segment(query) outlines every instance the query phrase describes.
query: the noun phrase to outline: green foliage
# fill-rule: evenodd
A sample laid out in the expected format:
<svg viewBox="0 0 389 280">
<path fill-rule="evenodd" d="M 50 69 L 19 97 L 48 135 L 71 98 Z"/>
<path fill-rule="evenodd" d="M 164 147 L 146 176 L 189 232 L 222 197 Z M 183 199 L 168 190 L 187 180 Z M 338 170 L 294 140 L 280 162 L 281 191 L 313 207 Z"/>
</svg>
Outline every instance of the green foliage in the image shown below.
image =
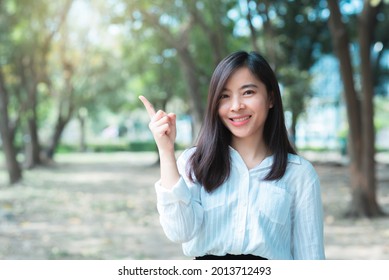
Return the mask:
<svg viewBox="0 0 389 280">
<path fill-rule="evenodd" d="M 132 151 L 136 152 L 149 151 L 157 151 L 157 148 L 155 142 L 130 142 L 129 145 L 129 150 Z"/>
<path fill-rule="evenodd" d="M 374 120 L 376 132 L 384 128 L 388 128 L 389 110 L 389 99 L 381 96 L 377 96 L 374 101 L 375 101 L 375 118 Z"/>
<path fill-rule="evenodd" d="M 120 142 L 114 141 L 116 142 L 97 143 L 89 143 L 88 146 L 88 150 L 95 152 L 112 152 L 127 151 L 129 150 L 128 143 L 124 142 Z"/>
<path fill-rule="evenodd" d="M 121 140 L 123 141 L 112 141 L 98 142 L 88 143 L 87 150 L 93 152 L 122 152 L 126 151 L 133 152 L 143 152 L 147 151 L 156 152 L 157 148 L 155 142 L 151 141 L 127 141 Z M 77 145 L 65 144 L 60 144 L 57 149 L 57 153 L 62 154 L 77 152 L 79 151 L 79 147 Z"/>
<path fill-rule="evenodd" d="M 283 94 L 284 109 L 292 112 L 294 125 L 299 115 L 304 112 L 306 106 L 308 101 L 313 94 L 312 90 L 310 88 L 310 83 L 311 79 L 309 73 L 305 71 L 300 70 L 292 66 L 288 66 L 278 69 L 279 78 L 282 82 L 284 87 Z"/>
<path fill-rule="evenodd" d="M 141 0 L 95 1 L 73 0 L 72 7 L 66 20 L 52 39 L 50 46 L 46 46 L 45 41 L 57 25 L 60 15 L 67 1 L 29 0 L 1 0 L 0 5 L 0 65 L 5 76 L 6 86 L 10 93 L 9 110 L 12 120 L 17 119 L 19 112 L 23 112 L 16 139 L 22 144 L 28 111 L 23 111 L 27 100 L 27 90 L 21 86 L 23 76 L 20 71 L 25 63 L 35 61 L 35 69 L 38 79 L 38 113 L 39 127 L 51 134 L 57 115 L 64 116 L 68 113 L 74 118 L 82 107 L 86 109 L 89 127 L 100 129 L 108 124 L 107 112 L 116 115 L 120 121 L 131 118 L 136 108 L 143 107 L 137 98 L 141 94 L 147 96 L 157 108 L 164 108 L 177 99 L 183 100 L 182 112 L 189 113 L 188 86 L 183 69 L 183 61 L 180 53 L 187 42 L 189 55 L 195 62 L 194 76 L 197 80 L 203 106 L 205 103 L 209 79 L 217 61 L 227 53 L 240 49 L 253 50 L 247 19 L 248 11 L 252 17 L 259 49 L 273 64 L 284 88 L 285 107 L 297 116 L 302 112 L 307 101 L 311 97 L 309 69 L 324 54 L 332 51 L 329 32 L 327 24 L 328 12 L 326 0 L 310 1 L 306 0 L 284 1 L 189 0 L 183 1 L 168 0 L 146 1 Z M 386 2 L 379 14 L 375 32 L 382 45 L 381 55 L 388 48 L 388 6 Z M 134 142 L 104 147 L 91 145 L 92 150 L 152 150 L 151 145 Z M 381 63 L 375 68 L 377 89 L 387 81 L 387 71 L 382 71 Z M 345 13 L 345 20 L 355 23 L 358 15 L 356 10 Z M 379 117 L 376 124 L 378 128 L 385 126 L 385 117 Z M 62 152 L 71 148 L 62 145 L 58 150 Z M 342 1 L 343 6 L 352 5 L 347 1 Z M 351 38 L 355 41 L 355 32 L 351 32 Z M 347 24 L 353 28 L 357 24 Z"/>
</svg>

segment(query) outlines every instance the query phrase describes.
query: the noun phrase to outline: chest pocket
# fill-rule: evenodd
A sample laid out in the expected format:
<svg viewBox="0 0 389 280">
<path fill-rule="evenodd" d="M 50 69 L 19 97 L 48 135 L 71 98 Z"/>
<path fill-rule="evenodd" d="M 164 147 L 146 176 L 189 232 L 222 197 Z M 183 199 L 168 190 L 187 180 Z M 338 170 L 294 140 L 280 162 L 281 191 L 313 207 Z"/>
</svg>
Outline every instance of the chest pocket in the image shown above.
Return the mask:
<svg viewBox="0 0 389 280">
<path fill-rule="evenodd" d="M 260 212 L 261 213 L 274 223 L 285 224 L 290 213 L 291 206 L 292 200 L 292 196 L 284 189 L 273 184 L 266 182 L 262 182 L 259 188 L 257 204 Z"/>
<path fill-rule="evenodd" d="M 221 186 L 214 191 L 210 193 L 206 192 L 204 188 L 201 188 L 201 202 L 203 207 L 205 211 L 217 208 L 226 204 L 226 190 L 225 188 Z"/>
</svg>

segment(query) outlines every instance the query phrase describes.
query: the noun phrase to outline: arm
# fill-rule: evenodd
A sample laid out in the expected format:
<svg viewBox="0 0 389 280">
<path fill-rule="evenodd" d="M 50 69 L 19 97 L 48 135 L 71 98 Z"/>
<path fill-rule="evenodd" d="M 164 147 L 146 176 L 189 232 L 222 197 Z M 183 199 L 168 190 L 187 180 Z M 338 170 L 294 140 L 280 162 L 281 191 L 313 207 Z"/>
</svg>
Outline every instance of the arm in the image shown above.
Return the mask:
<svg viewBox="0 0 389 280">
<path fill-rule="evenodd" d="M 181 175 L 179 180 L 170 191 L 162 187 L 158 181 L 156 184 L 157 202 L 157 206 L 160 217 L 160 223 L 166 235 L 171 241 L 179 243 L 190 241 L 197 233 L 200 228 L 203 221 L 203 209 L 201 204 L 200 193 L 201 187 L 196 183 L 191 182 L 186 176 L 185 171 L 186 162 L 190 153 L 186 150 L 177 160 L 178 169 Z"/>
<path fill-rule="evenodd" d="M 323 229 L 323 213 L 319 178 L 314 170 L 313 179 L 308 183 L 306 182 L 301 185 L 299 190 L 296 195 L 296 199 L 292 238 L 294 259 L 325 259 Z M 308 175 L 307 173 L 307 177 L 313 178 Z"/>
<path fill-rule="evenodd" d="M 178 181 L 180 177 L 177 166 L 175 156 L 174 145 L 176 134 L 176 115 L 172 113 L 168 114 L 160 110 L 157 113 L 152 105 L 143 95 L 139 97 L 143 103 L 149 115 L 150 119 L 149 127 L 153 134 L 156 143 L 158 148 L 160 159 L 161 181 L 161 185 L 167 189 L 171 189 Z"/>
<path fill-rule="evenodd" d="M 157 195 L 157 206 L 160 217 L 160 221 L 166 235 L 170 240 L 180 243 L 191 240 L 200 227 L 203 217 L 203 210 L 200 203 L 200 188 L 196 185 L 186 182 L 180 174 L 175 157 L 174 144 L 176 133 L 176 116 L 172 113 L 167 114 L 162 111 L 155 112 L 154 107 L 144 96 L 139 97 L 143 103 L 150 117 L 149 127 L 152 132 L 158 148 L 160 159 L 161 180 L 155 184 Z M 178 161 L 181 167 L 181 173 L 184 174 L 186 161 L 181 157 Z"/>
</svg>

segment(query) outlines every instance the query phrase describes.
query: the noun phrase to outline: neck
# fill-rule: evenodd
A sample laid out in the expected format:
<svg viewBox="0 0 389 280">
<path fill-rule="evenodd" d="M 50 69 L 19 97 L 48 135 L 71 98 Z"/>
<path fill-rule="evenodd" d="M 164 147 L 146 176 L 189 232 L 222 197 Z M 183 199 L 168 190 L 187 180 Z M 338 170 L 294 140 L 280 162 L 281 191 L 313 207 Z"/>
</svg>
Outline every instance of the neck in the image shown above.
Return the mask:
<svg viewBox="0 0 389 280">
<path fill-rule="evenodd" d="M 237 150 L 249 169 L 253 168 L 261 162 L 268 156 L 271 154 L 268 148 L 263 139 L 253 138 L 233 138 L 231 145 L 235 150 Z"/>
</svg>

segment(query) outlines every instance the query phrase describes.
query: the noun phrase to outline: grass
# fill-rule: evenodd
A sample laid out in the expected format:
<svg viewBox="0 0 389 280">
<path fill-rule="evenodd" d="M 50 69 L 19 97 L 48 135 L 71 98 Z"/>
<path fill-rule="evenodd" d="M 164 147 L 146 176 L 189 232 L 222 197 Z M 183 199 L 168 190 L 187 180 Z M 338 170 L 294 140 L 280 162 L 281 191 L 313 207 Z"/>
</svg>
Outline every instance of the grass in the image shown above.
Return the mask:
<svg viewBox="0 0 389 280">
<path fill-rule="evenodd" d="M 0 259 L 186 259 L 182 254 L 180 245 L 172 243 L 166 238 L 160 226 L 156 206 L 154 184 L 159 178 L 159 168 L 154 165 L 158 155 L 154 152 L 143 153 L 135 152 L 120 152 L 116 153 L 75 153 L 57 154 L 56 163 L 48 167 L 25 171 L 23 183 L 10 187 L 5 186 L 6 171 L 0 166 Z M 325 234 L 327 257 L 331 259 L 389 259 L 389 219 L 366 220 L 349 220 L 342 217 L 350 199 L 347 167 L 323 164 L 315 166 L 321 179 L 325 221 Z M 387 179 L 389 165 L 382 164 L 378 168 L 379 194 L 379 202 L 385 210 L 389 212 L 389 187 Z"/>
</svg>

